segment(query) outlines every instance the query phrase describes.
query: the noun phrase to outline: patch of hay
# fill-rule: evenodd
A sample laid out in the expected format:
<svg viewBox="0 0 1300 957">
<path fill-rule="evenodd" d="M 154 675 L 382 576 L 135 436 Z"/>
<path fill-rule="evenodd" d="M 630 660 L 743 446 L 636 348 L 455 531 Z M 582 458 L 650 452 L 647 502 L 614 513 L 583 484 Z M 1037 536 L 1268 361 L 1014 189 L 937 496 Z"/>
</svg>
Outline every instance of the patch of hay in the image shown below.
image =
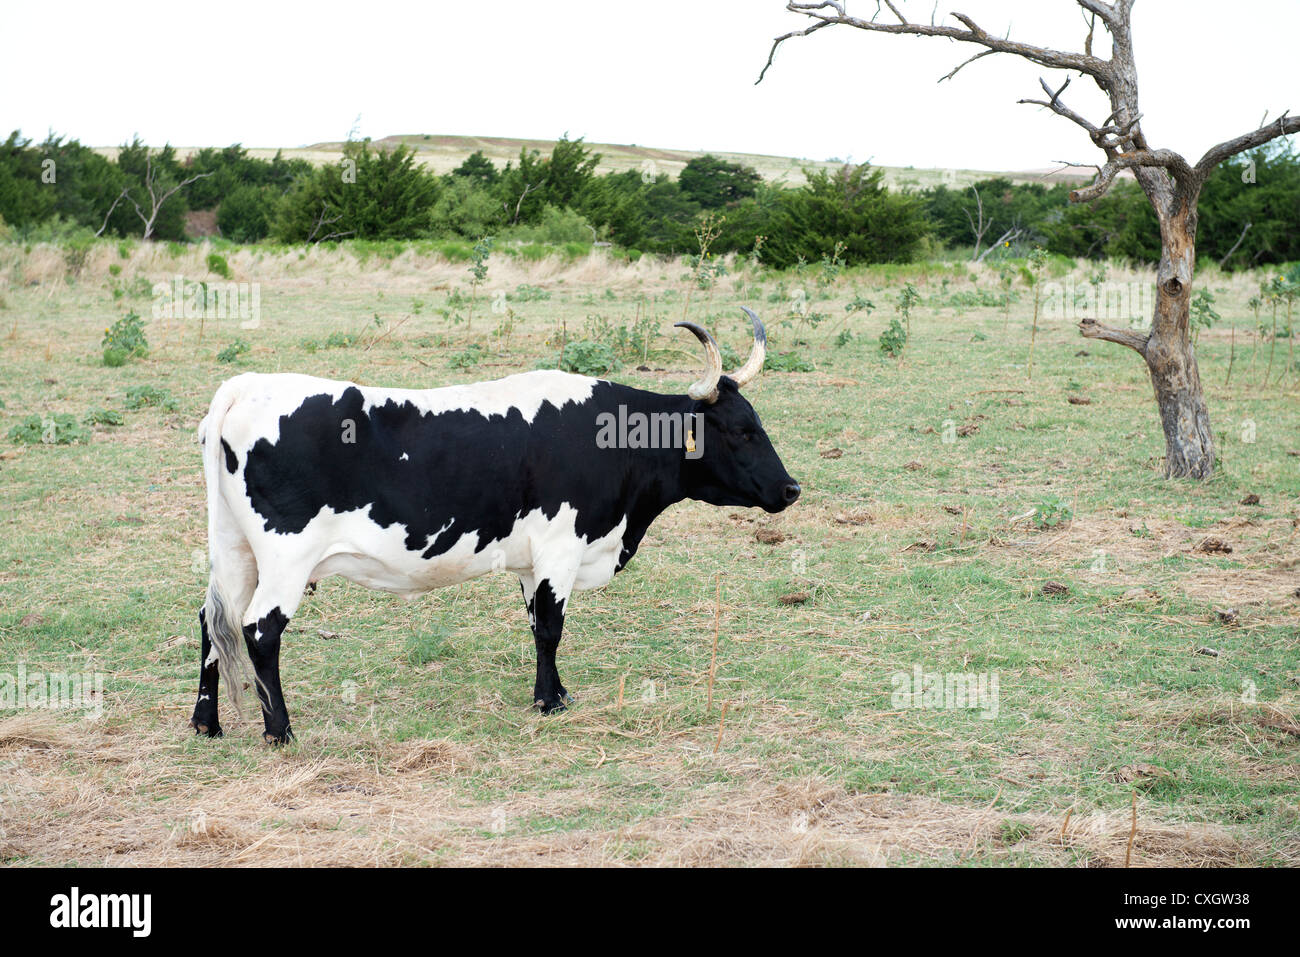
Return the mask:
<svg viewBox="0 0 1300 957">
<path fill-rule="evenodd" d="M 440 740 L 410 742 L 405 751 L 391 766 L 399 772 L 436 771 L 450 774 L 471 766 L 472 762 L 464 750 L 449 741 Z"/>
<path fill-rule="evenodd" d="M 50 714 L 35 711 L 21 713 L 13 717 L 0 720 L 0 752 L 28 749 L 35 750 L 66 750 L 86 747 L 91 742 L 86 731 L 59 721 Z"/>
</svg>

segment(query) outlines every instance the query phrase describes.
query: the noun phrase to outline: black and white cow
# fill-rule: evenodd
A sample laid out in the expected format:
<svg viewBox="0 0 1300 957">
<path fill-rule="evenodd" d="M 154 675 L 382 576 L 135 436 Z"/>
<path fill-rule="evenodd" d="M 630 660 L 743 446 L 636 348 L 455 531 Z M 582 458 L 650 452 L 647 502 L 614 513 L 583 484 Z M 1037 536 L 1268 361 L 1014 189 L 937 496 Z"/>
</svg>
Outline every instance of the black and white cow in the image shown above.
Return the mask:
<svg viewBox="0 0 1300 957">
<path fill-rule="evenodd" d="M 241 640 L 251 660 L 269 743 L 279 744 L 293 737 L 279 677 L 280 638 L 309 584 L 332 575 L 408 596 L 502 570 L 518 575 L 535 639 L 537 662 L 534 701 L 544 714 L 562 709 L 569 698 L 554 664 L 570 592 L 603 586 L 631 559 L 650 524 L 665 508 L 688 497 L 717 505 L 754 506 L 778 513 L 801 494 L 739 389 L 759 373 L 765 357 L 765 333 L 757 316 L 746 308 L 755 332 L 750 357 L 731 377 L 723 377 L 719 349 L 707 330 L 682 321 L 706 349 L 707 371 L 684 395 L 665 395 L 560 371 L 534 371 L 494 381 L 424 390 L 378 388 L 293 374 L 244 374 L 222 383 L 199 430 L 207 489 L 210 583 L 201 616 L 201 683 L 191 724 L 199 734 L 221 735 L 217 704 L 219 676 L 224 677 L 237 704 L 242 681 Z M 646 423 L 662 440 L 647 442 Z"/>
</svg>

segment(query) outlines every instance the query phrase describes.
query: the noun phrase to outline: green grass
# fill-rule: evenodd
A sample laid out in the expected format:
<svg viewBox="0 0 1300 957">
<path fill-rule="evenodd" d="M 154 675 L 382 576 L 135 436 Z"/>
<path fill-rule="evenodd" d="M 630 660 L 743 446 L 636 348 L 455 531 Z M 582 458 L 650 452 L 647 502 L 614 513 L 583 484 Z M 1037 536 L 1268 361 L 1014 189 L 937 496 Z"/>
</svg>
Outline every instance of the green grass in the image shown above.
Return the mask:
<svg viewBox="0 0 1300 957">
<path fill-rule="evenodd" d="M 693 289 L 685 265 L 612 262 L 595 273 L 563 250 L 552 272 L 529 273 L 533 252 L 493 261 L 469 332 L 441 307 L 450 288 L 468 295 L 463 267 L 431 250 L 418 270 L 377 246 L 359 270 L 265 250 L 224 250 L 233 270 L 262 284 L 259 328 L 209 320 L 204 337 L 148 319 L 149 357 L 104 368 L 98 342 L 116 304 L 108 262 L 139 272 L 134 251 L 93 258 L 78 278 L 18 282 L 41 250 L 0 249 L 7 306 L 0 315 L 0 437 L 29 418 L 125 407 L 124 423 L 71 445 L 0 443 L 0 667 L 104 672 L 105 716 L 88 728 L 71 714 L 54 719 L 70 738 L 41 751 L 0 737 L 0 858 L 21 863 L 324 861 L 424 863 L 553 859 L 574 861 L 1075 864 L 1122 863 L 1132 792 L 1139 792 L 1138 863 L 1297 863 L 1296 736 L 1298 649 L 1296 582 L 1300 413 L 1294 390 L 1259 386 L 1267 342 L 1251 362 L 1249 278 L 1213 277 L 1220 312 L 1239 328 L 1232 388 L 1225 388 L 1227 328 L 1202 333 L 1198 350 L 1222 464 L 1203 485 L 1161 479 L 1162 438 L 1145 372 L 1131 351 L 1080 339 L 1067 322 L 1040 321 L 1032 383 L 1025 379 L 1030 304 L 953 307 L 998 291 L 996 273 L 944 265 L 846 270 L 830 287 L 737 265 L 711 290 Z M 197 613 L 205 583 L 206 516 L 195 429 L 217 384 L 236 370 L 216 356 L 236 336 L 250 344 L 237 369 L 294 372 L 426 388 L 527 370 L 581 335 L 594 312 L 617 327 L 646 312 L 660 323 L 644 373 L 640 355 L 624 355 L 620 382 L 678 392 L 698 373 L 697 348 L 670 326 L 686 313 L 743 356 L 748 347 L 742 302 L 767 318 L 773 353 L 797 353 L 813 372 L 767 372 L 747 392 L 805 496 L 783 516 L 683 503 L 654 525 L 635 561 L 607 587 L 572 599 L 559 668 L 579 704 L 548 720 L 530 711 L 534 652 L 516 582 L 494 575 L 406 602 L 333 579 L 306 598 L 285 639 L 283 678 L 298 743 L 276 752 L 261 744 L 258 719 L 223 712 L 224 740 L 195 739 L 186 727 L 197 679 Z M 891 675 L 924 672 L 997 674 L 998 714 L 897 706 Z M 922 292 L 901 359 L 882 356 L 877 345 L 902 282 Z M 802 283 L 828 322 L 817 329 L 784 320 L 782 302 Z M 515 329 L 505 341 L 489 308 L 494 289 L 545 288 L 513 302 Z M 226 822 L 225 838 L 186 842 L 195 806 Z M 705 707 L 718 578 L 723 591 L 713 709 Z M 348 349 L 307 349 L 341 330 L 362 329 Z M 1092 823 L 1061 843 L 1056 832 L 1067 811 Z M 1208 534 L 1231 542 L 1231 554 L 1192 550 Z M 860 295 L 882 304 L 869 316 L 843 308 Z M 408 767 L 434 741 L 450 755 Z M 140 829 L 133 843 L 113 844 L 125 820 Z M 461 369 L 451 360 L 474 347 L 482 359 Z M 777 545 L 755 541 L 758 528 L 783 532 Z M 1230 604 L 1240 615 L 1230 626 L 1214 612 Z M 1243 420 L 1256 422 L 1254 442 L 1241 441 Z M 928 820 L 924 841 L 902 826 Z M 1138 764 L 1169 772 L 1130 778 Z M 729 708 L 716 756 L 721 703 Z"/>
</svg>

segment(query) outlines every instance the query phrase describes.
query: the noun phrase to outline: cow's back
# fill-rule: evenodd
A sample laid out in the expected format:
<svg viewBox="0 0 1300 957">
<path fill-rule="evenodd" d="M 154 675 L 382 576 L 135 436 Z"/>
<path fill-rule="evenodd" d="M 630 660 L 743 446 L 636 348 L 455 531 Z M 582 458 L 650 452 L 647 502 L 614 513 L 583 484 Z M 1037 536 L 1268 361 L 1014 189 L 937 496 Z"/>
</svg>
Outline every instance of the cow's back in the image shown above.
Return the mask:
<svg viewBox="0 0 1300 957">
<path fill-rule="evenodd" d="M 238 394 L 219 431 L 229 446 L 229 475 L 264 531 L 290 535 L 302 532 L 318 514 L 363 511 L 383 529 L 399 524 L 405 532 L 405 548 L 432 558 L 448 550 L 467 532 L 477 532 L 480 546 L 508 537 L 518 517 L 538 509 L 553 516 L 563 504 L 583 504 L 584 531 L 592 538 L 604 534 L 621 517 L 600 504 L 610 493 L 609 480 L 580 459 L 582 451 L 593 443 L 595 408 L 610 383 L 554 371 L 537 371 L 488 382 L 430 390 L 385 389 L 294 374 L 246 375 L 232 381 Z"/>
</svg>

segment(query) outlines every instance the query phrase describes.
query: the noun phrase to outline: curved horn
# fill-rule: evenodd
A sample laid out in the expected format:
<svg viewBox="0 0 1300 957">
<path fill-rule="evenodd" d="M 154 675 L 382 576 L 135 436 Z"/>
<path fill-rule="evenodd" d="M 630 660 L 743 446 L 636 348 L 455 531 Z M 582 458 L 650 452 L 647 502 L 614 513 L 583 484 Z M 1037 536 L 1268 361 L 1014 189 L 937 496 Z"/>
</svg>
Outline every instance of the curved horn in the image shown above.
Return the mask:
<svg viewBox="0 0 1300 957">
<path fill-rule="evenodd" d="M 764 326 L 758 316 L 750 308 L 742 306 L 743 310 L 752 321 L 754 340 L 749 356 L 744 364 L 730 375 L 738 387 L 742 387 L 755 378 L 762 369 L 765 361 L 766 345 L 766 338 Z"/>
<path fill-rule="evenodd" d="M 717 343 L 705 329 L 691 322 L 681 321 L 674 326 L 686 328 L 696 336 L 704 347 L 706 358 L 706 369 L 702 378 L 688 388 L 688 394 L 691 398 L 711 403 L 716 401 L 718 383 L 722 373 L 721 355 Z"/>
</svg>

